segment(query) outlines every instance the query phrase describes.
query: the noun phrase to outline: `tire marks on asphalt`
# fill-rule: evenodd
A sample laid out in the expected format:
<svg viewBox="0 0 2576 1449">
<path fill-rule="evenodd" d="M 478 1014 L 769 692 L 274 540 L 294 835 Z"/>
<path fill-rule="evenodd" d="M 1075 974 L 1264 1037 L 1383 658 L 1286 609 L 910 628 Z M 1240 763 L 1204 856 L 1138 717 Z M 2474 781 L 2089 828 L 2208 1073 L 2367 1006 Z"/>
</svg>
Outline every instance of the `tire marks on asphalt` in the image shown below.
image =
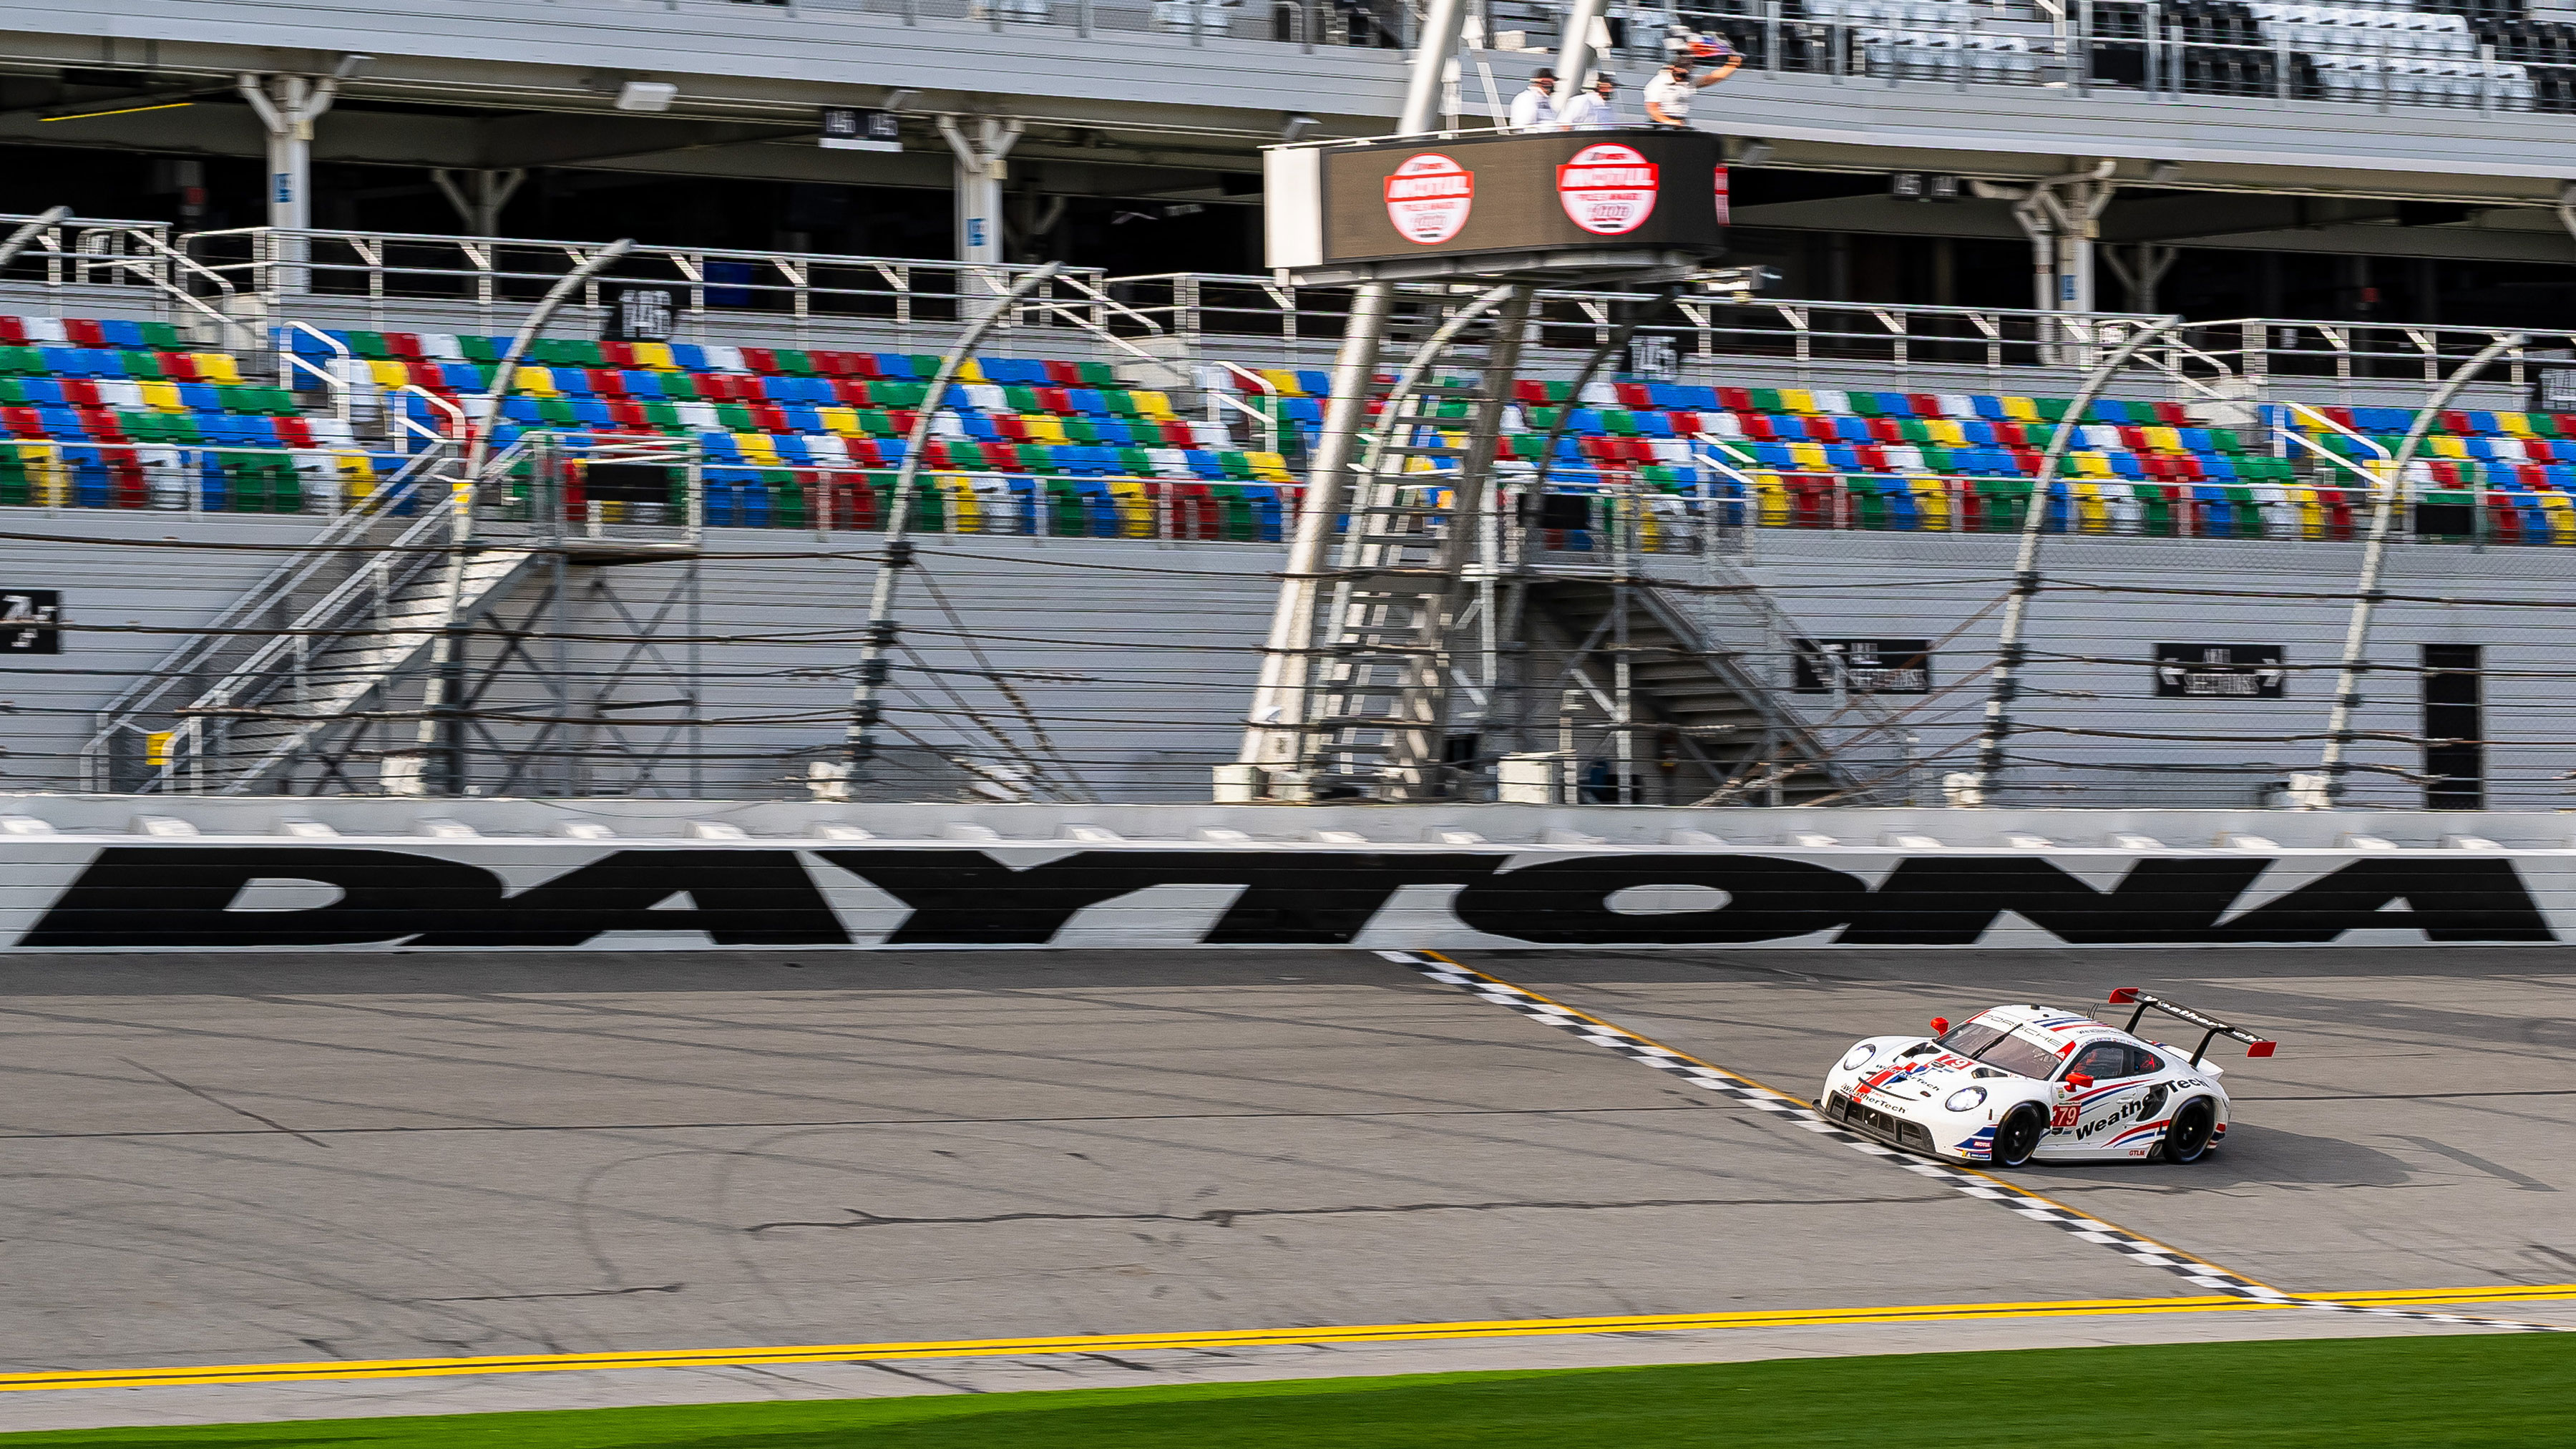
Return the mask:
<svg viewBox="0 0 2576 1449">
<path fill-rule="evenodd" d="M 1384 951 L 1379 954 L 1428 978 L 1711 1092 L 1735 1104 L 1775 1118 L 1978 1201 L 1988 1203 L 2139 1264 L 2174 1275 L 2203 1290 L 2263 1304 L 2445 1324 L 2540 1332 L 2576 1332 L 2571 1326 L 2338 1302 L 2298 1296 L 2033 1192 L 1991 1174 L 1920 1158 L 1860 1135 L 1822 1116 L 1803 1100 L 1436 953 Z"/>
</svg>

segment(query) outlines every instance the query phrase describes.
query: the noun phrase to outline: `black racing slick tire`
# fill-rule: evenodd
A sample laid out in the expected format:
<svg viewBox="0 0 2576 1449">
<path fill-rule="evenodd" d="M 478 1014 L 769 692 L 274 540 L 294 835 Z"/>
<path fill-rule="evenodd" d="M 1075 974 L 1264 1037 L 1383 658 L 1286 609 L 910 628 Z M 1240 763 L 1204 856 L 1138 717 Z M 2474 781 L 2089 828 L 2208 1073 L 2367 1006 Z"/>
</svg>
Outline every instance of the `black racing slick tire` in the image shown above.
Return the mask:
<svg viewBox="0 0 2576 1449">
<path fill-rule="evenodd" d="M 2166 1161 L 2178 1164 L 2189 1164 L 2200 1160 L 2207 1155 L 2214 1134 L 2215 1112 L 2212 1103 L 2205 1097 L 2191 1099 L 2177 1106 L 2163 1141 L 2163 1155 Z"/>
<path fill-rule="evenodd" d="M 1996 1167 L 2017 1168 L 2027 1165 L 2046 1133 L 2048 1123 L 2043 1111 L 2035 1105 L 2025 1104 L 2010 1111 L 1997 1127 L 1993 1141 L 1991 1162 Z"/>
</svg>

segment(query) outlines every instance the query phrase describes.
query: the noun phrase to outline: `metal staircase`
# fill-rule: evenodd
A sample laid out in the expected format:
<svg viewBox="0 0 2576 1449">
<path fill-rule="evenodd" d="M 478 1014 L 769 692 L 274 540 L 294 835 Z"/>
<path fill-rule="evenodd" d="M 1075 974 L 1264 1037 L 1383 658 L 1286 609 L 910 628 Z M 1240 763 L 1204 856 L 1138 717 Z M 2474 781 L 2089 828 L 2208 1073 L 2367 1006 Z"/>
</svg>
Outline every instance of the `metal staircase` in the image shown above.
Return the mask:
<svg viewBox="0 0 2576 1449">
<path fill-rule="evenodd" d="M 479 741 L 496 788 L 525 787 L 551 767 L 561 789 L 578 787 L 568 737 L 618 728 L 605 716 L 612 687 L 652 661 L 651 624 L 695 591 L 695 521 L 648 530 L 687 538 L 608 536 L 594 502 L 587 533 L 569 530 L 563 503 L 566 458 L 553 438 L 540 433 L 489 459 L 474 487 L 461 487 L 464 462 L 442 443 L 336 520 L 103 710 L 83 754 L 90 789 L 126 793 L 406 793 L 466 789 L 469 732 Z M 582 600 L 647 634 L 577 690 L 560 662 L 541 668 L 523 642 L 530 636 L 608 635 L 608 623 L 576 631 L 567 624 L 567 566 L 670 561 L 688 566 L 659 611 L 629 609 L 593 567 Z M 537 673 L 533 689 L 499 678 L 513 666 Z M 495 611 L 522 595 L 524 619 L 505 621 Z M 611 445 L 593 444 L 588 462 L 611 456 Z"/>
<path fill-rule="evenodd" d="M 1492 456 L 1529 309 L 1529 289 L 1499 286 L 1476 298 L 1419 297 L 1390 319 L 1389 338 L 1409 360 L 1384 401 L 1375 432 L 1356 465 L 1331 589 L 1324 594 L 1301 764 L 1318 798 L 1354 797 L 1412 800 L 1449 797 L 1447 746 L 1453 635 L 1471 612 L 1492 602 L 1469 579 L 1493 511 L 1489 500 Z"/>
<path fill-rule="evenodd" d="M 1308 657 L 1286 662 L 1274 717 L 1260 704 L 1245 759 L 1271 763 L 1273 798 L 1421 800 L 1488 797 L 1498 786 L 1504 756 L 1549 755 L 1562 763 L 1567 795 L 1618 801 L 1791 803 L 1853 796 L 1860 785 L 1765 679 L 1762 667 L 1711 637 L 1651 571 L 1642 548 L 1646 502 L 1612 489 L 1587 503 L 1540 497 L 1543 480 L 1528 464 L 1495 461 L 1534 292 L 1524 283 L 1476 291 L 1423 291 L 1404 297 L 1386 327 L 1388 349 L 1405 358 L 1352 465 L 1322 587 L 1282 587 L 1282 620 L 1311 608 Z M 1566 528 L 1550 502 L 1588 508 L 1585 551 L 1551 551 L 1547 539 Z M 1715 521 L 1708 512 L 1684 528 L 1705 567 L 1715 567 Z"/>
<path fill-rule="evenodd" d="M 246 686 L 255 678 L 278 673 L 280 659 L 310 658 L 324 641 L 304 630 L 335 601 L 385 576 L 392 550 L 423 529 L 423 500 L 442 518 L 459 464 L 452 447 L 442 444 L 423 453 L 322 529 L 303 547 L 160 660 L 144 676 L 102 708 L 82 755 L 86 788 L 101 792 L 147 792 L 208 788 L 231 769 L 216 757 L 218 731 L 239 718 L 199 712 L 218 693 L 239 700 L 257 693 Z"/>
<path fill-rule="evenodd" d="M 1523 615 L 1533 671 L 1552 671 L 1575 682 L 1597 711 L 1598 728 L 1609 731 L 1606 780 L 1593 788 L 1611 803 L 1728 803 L 1801 804 L 1848 794 L 1851 784 L 1833 757 L 1739 655 L 1716 644 L 1653 580 L 1541 576 L 1526 581 Z"/>
</svg>

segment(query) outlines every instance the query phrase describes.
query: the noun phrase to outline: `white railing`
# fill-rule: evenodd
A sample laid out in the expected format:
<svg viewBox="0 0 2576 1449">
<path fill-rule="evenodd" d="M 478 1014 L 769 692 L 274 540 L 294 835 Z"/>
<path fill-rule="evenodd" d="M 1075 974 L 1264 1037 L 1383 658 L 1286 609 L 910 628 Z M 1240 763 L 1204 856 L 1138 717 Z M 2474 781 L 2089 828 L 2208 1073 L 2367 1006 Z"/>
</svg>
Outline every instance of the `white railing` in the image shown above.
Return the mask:
<svg viewBox="0 0 2576 1449">
<path fill-rule="evenodd" d="M 593 242 L 257 227 L 190 234 L 181 240 L 190 273 L 261 300 L 269 317 L 316 316 L 353 307 L 387 319 L 408 311 L 441 313 L 490 333 L 507 332 L 545 291 L 601 249 Z M 798 332 L 841 322 L 936 332 L 1009 290 L 1032 267 L 889 257 L 639 245 L 586 284 L 574 305 L 589 311 L 580 323 L 598 336 L 603 312 L 629 287 L 667 290 L 680 341 L 721 340 L 729 324 L 784 324 Z M 1059 311 L 1082 307 L 1104 325 L 1114 308 L 1083 293 L 1082 284 L 1102 275 L 1095 269 L 1066 269 L 1061 290 L 1050 284 L 1005 322 L 1006 328 L 1059 326 Z"/>
</svg>

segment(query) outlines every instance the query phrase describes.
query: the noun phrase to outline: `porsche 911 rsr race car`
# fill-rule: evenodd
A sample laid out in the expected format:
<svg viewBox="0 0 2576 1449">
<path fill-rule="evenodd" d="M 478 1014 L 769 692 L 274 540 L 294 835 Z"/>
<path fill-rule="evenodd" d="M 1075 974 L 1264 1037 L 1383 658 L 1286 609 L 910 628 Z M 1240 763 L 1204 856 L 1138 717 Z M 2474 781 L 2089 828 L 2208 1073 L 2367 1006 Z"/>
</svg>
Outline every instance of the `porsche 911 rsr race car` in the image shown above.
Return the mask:
<svg viewBox="0 0 2576 1449">
<path fill-rule="evenodd" d="M 1898 1148 L 1963 1161 L 2017 1167 L 2031 1161 L 2107 1161 L 2154 1157 L 2181 1164 L 2199 1160 L 2225 1137 L 2230 1105 L 2220 1069 L 2205 1060 L 2210 1042 L 2222 1034 L 2247 1044 L 2249 1057 L 2272 1056 L 2275 1044 L 2189 1008 L 2125 988 L 2111 994 L 2112 1005 L 2136 1005 L 2125 1030 L 2080 1014 L 2034 1005 L 1997 1006 L 1955 1027 L 1935 1017 L 1932 1036 L 1880 1036 L 1855 1043 L 1828 1075 L 1819 1108 L 1828 1119 Z M 2188 1053 L 2134 1034 L 2150 1007 L 2204 1030 L 2198 1046 Z"/>
</svg>

